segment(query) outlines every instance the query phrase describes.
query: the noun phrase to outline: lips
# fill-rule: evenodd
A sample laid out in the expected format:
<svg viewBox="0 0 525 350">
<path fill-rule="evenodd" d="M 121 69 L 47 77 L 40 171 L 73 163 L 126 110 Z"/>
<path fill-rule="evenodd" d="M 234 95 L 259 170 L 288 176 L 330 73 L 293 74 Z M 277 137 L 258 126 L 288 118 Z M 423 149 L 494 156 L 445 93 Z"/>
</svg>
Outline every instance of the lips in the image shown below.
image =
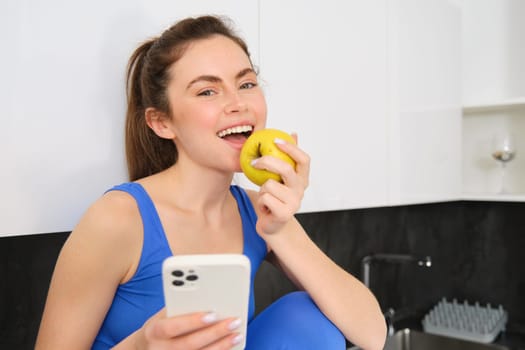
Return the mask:
<svg viewBox="0 0 525 350">
<path fill-rule="evenodd" d="M 222 130 L 217 133 L 217 136 L 221 138 L 235 138 L 241 136 L 245 138 L 249 136 L 252 132 L 253 130 L 253 126 L 249 125 L 240 125 L 238 126 L 230 127 L 226 129 Z"/>
</svg>

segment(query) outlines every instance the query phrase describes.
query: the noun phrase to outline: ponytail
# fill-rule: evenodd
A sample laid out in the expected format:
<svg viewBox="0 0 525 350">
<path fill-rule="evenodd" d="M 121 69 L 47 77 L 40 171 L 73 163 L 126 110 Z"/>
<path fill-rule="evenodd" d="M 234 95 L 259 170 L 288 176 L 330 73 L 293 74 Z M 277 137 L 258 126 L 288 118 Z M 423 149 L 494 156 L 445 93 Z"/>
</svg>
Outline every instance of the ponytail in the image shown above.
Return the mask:
<svg viewBox="0 0 525 350">
<path fill-rule="evenodd" d="M 148 52 L 156 41 L 152 39 L 144 43 L 137 48 L 132 55 L 129 61 L 127 72 L 126 88 L 127 94 L 127 106 L 125 141 L 127 163 L 129 180 L 133 181 L 153 174 L 163 170 L 170 166 L 176 162 L 178 153 L 173 141 L 164 139 L 157 136 L 149 127 L 146 122 L 145 111 L 148 105 L 144 103 L 143 88 L 143 72 Z"/>
</svg>

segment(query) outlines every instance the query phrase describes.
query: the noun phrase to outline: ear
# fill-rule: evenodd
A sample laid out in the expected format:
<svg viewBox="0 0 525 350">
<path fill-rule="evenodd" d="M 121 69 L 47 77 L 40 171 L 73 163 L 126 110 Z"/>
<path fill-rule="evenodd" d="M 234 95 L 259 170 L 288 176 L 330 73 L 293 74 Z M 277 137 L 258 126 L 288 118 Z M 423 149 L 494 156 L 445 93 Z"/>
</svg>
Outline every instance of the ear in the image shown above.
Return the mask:
<svg viewBox="0 0 525 350">
<path fill-rule="evenodd" d="M 155 133 L 158 136 L 165 139 L 175 139 L 175 134 L 171 128 L 171 124 L 170 119 L 165 113 L 158 110 L 152 107 L 148 107 L 145 112 L 146 123 Z"/>
</svg>

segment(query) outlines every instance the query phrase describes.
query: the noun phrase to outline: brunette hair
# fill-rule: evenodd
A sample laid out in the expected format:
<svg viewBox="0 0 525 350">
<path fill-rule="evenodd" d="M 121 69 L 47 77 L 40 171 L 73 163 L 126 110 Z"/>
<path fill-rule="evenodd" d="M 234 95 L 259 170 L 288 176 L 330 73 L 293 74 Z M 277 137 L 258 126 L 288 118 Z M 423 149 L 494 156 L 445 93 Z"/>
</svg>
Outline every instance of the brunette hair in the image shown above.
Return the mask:
<svg viewBox="0 0 525 350">
<path fill-rule="evenodd" d="M 203 16 L 195 18 L 187 18 L 178 22 L 166 30 L 158 37 L 150 39 L 143 43 L 135 50 L 130 58 L 127 69 L 126 89 L 127 93 L 127 106 L 125 136 L 125 145 L 129 179 L 132 181 L 164 170 L 171 166 L 177 161 L 178 153 L 173 141 L 158 137 L 149 127 L 146 122 L 145 112 L 148 107 L 152 107 L 171 117 L 171 110 L 167 96 L 167 88 L 169 81 L 169 68 L 182 57 L 188 45 L 195 41 L 205 39 L 215 35 L 222 35 L 229 38 L 239 45 L 249 58 L 250 56 L 246 43 L 234 32 L 227 18 L 214 16 Z"/>
</svg>

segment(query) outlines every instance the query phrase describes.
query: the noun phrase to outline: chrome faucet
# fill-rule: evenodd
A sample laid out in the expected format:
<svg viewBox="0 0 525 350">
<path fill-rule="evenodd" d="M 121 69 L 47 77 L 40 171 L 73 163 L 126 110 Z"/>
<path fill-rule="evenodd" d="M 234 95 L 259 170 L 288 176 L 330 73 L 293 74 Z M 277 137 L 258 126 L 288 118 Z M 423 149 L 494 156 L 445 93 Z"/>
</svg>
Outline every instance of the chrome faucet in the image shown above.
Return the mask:
<svg viewBox="0 0 525 350">
<path fill-rule="evenodd" d="M 395 263 L 397 264 L 414 263 L 422 267 L 432 267 L 432 261 L 430 256 L 420 257 L 404 254 L 393 254 L 379 253 L 377 254 L 367 255 L 361 260 L 362 276 L 363 282 L 370 290 L 370 267 L 373 262 Z M 395 332 L 394 323 L 394 319 L 395 311 L 390 307 L 384 314 L 388 329 L 388 336 L 392 336 Z"/>
</svg>

